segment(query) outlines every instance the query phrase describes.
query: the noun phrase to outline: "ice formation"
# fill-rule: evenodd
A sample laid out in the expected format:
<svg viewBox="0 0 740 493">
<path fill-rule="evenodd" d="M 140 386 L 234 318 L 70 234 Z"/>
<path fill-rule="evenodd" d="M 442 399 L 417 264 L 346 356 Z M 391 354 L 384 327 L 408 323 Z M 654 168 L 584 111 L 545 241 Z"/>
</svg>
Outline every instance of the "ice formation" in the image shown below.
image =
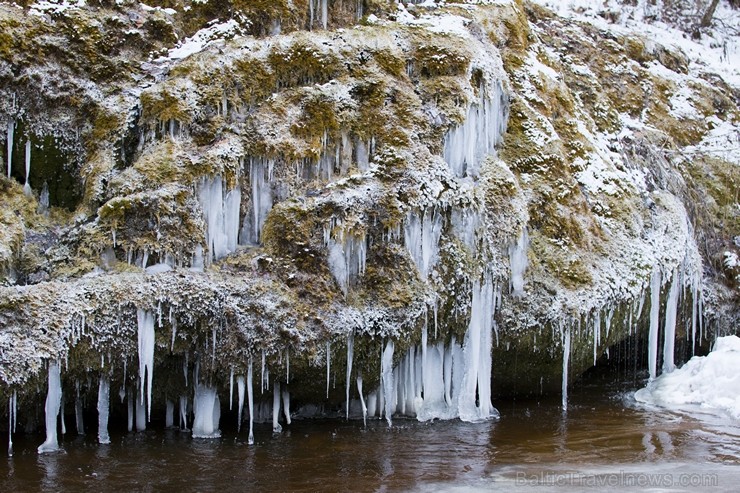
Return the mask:
<svg viewBox="0 0 740 493">
<path fill-rule="evenodd" d="M 241 192 L 238 186 L 232 190 L 226 190 L 226 184 L 220 176 L 205 178 L 201 181 L 199 197 L 206 225 L 206 243 L 209 253 L 209 260 L 218 259 L 236 250 L 238 242 L 239 224 L 239 214 L 241 199 Z"/>
<path fill-rule="evenodd" d="M 567 411 L 568 401 L 568 383 L 569 373 L 568 375 L 571 344 L 571 330 L 569 326 L 565 328 L 563 338 L 563 356 L 562 379 L 562 407 L 563 411 Z"/>
<path fill-rule="evenodd" d="M 290 400 L 290 394 L 287 389 L 282 391 L 282 397 L 283 411 L 286 422 L 289 426 L 291 423 Z"/>
<path fill-rule="evenodd" d="M 140 397 L 142 404 L 144 401 L 144 393 L 146 384 L 147 402 L 147 416 L 150 417 L 151 409 L 151 400 L 154 360 L 155 331 L 154 330 L 154 313 L 145 310 L 137 309 L 138 333 L 139 380 L 140 393 Z"/>
<path fill-rule="evenodd" d="M 54 452 L 59 449 L 57 434 L 57 421 L 60 413 L 62 394 L 61 383 L 60 366 L 58 362 L 54 361 L 49 364 L 48 373 L 48 389 L 45 407 L 46 441 L 38 447 L 38 453 Z"/>
<path fill-rule="evenodd" d="M 389 423 L 394 414 L 416 417 L 420 421 L 459 418 L 464 421 L 475 422 L 497 417 L 499 412 L 491 404 L 491 387 L 493 319 L 497 289 L 487 275 L 483 281 L 475 282 L 473 287 L 471 319 L 462 345 L 453 337 L 447 345 L 443 341 L 429 343 L 423 331 L 421 344 L 408 349 L 406 353 L 395 368 L 391 368 L 394 348 L 393 341 L 388 341 L 382 355 L 381 368 L 381 388 L 368 396 L 367 414 L 372 417 L 377 413 L 384 414 Z M 378 400 L 383 400 L 386 407 L 378 404 Z"/>
<path fill-rule="evenodd" d="M 648 351 L 648 358 L 649 376 L 651 380 L 656 378 L 657 374 L 658 342 L 660 302 L 661 278 L 660 271 L 656 268 L 653 272 L 650 283 L 651 299 Z"/>
<path fill-rule="evenodd" d="M 188 408 L 188 398 L 185 396 L 180 396 L 179 402 L 180 406 L 179 405 L 180 411 L 180 430 L 187 430 Z"/>
<path fill-rule="evenodd" d="M 328 252 L 328 264 L 332 274 L 343 293 L 346 297 L 351 285 L 365 273 L 367 254 L 367 242 L 364 233 L 356 234 L 350 231 L 344 231 L 342 227 L 335 228 L 339 230 L 337 239 L 332 236 L 332 224 L 324 229 L 324 239 Z"/>
<path fill-rule="evenodd" d="M 13 457 L 13 449 L 12 434 L 15 433 L 16 428 L 17 414 L 17 393 L 15 389 L 9 399 L 8 410 L 8 415 L 9 419 L 8 424 L 8 433 L 9 437 L 8 452 L 9 457 Z"/>
<path fill-rule="evenodd" d="M 221 434 L 219 427 L 220 417 L 220 402 L 217 393 L 216 388 L 198 382 L 195 386 L 195 391 L 193 403 L 194 418 L 192 428 L 192 436 L 195 438 L 218 438 Z"/>
<path fill-rule="evenodd" d="M 240 239 L 242 243 L 249 244 L 259 244 L 261 240 L 262 229 L 268 214 L 273 206 L 272 177 L 274 164 L 274 160 L 253 157 L 249 159 L 249 176 L 251 187 L 251 199 L 252 213 L 245 216 L 241 231 Z"/>
<path fill-rule="evenodd" d="M 479 101 L 471 104 L 465 122 L 453 128 L 446 135 L 444 141 L 444 157 L 454 175 L 458 177 L 477 177 L 480 171 L 480 164 L 487 155 L 495 154 L 495 148 L 501 141 L 506 129 L 508 118 L 508 100 L 500 83 L 496 83 L 491 95 L 484 87 L 480 89 L 481 96 Z"/>
<path fill-rule="evenodd" d="M 675 368 L 674 359 L 674 350 L 678 303 L 678 299 L 680 290 L 680 277 L 678 269 L 673 272 L 673 276 L 667 299 L 666 306 L 664 333 L 664 349 L 663 372 L 668 373 L 672 372 Z"/>
<path fill-rule="evenodd" d="M 272 423 L 273 433 L 279 433 L 282 431 L 282 427 L 279 423 L 280 401 L 280 384 L 278 380 L 275 380 L 273 386 L 273 395 L 272 418 Z"/>
<path fill-rule="evenodd" d="M 238 408 L 238 432 L 240 431 L 242 422 L 243 409 L 245 394 L 245 376 L 238 376 L 237 379 Z"/>
<path fill-rule="evenodd" d="M 7 177 L 10 178 L 12 170 L 12 160 L 14 137 L 15 125 L 15 121 L 11 119 L 7 123 Z"/>
<path fill-rule="evenodd" d="M 510 288 L 513 296 L 520 297 L 524 295 L 524 276 L 528 263 L 528 258 L 527 253 L 529 245 L 529 241 L 526 227 L 524 227 L 516 242 L 509 247 L 509 254 L 511 273 Z"/>
<path fill-rule="evenodd" d="M 254 419 L 254 407 L 253 384 L 253 368 L 252 359 L 250 358 L 248 369 L 247 378 L 248 405 L 249 413 L 249 429 L 248 442 L 250 445 L 254 443 L 253 427 Z"/>
<path fill-rule="evenodd" d="M 27 196 L 31 195 L 30 179 L 31 157 L 31 141 L 27 139 L 25 146 L 25 177 L 24 192 Z"/>
<path fill-rule="evenodd" d="M 712 351 L 706 356 L 694 356 L 686 364 L 670 373 L 665 373 L 649 383 L 646 388 L 638 390 L 635 394 L 635 399 L 640 402 L 673 409 L 697 410 L 696 409 L 726 413 L 736 419 L 740 419 L 740 338 L 732 335 L 718 338 L 715 343 Z"/>
<path fill-rule="evenodd" d="M 427 279 L 438 259 L 439 246 L 439 242 L 442 230 L 442 215 L 434 208 L 428 208 L 421 213 L 413 212 L 408 212 L 404 226 L 404 237 L 405 245 L 416 265 L 421 275 L 422 279 Z"/>
<path fill-rule="evenodd" d="M 350 407 L 350 400 L 351 378 L 352 369 L 354 354 L 354 335 L 351 331 L 348 336 L 347 345 L 346 381 L 345 387 L 346 393 L 346 419 L 349 419 Z"/>
<path fill-rule="evenodd" d="M 101 444 L 110 444 L 110 438 L 108 430 L 108 426 L 110 402 L 110 379 L 106 376 L 101 375 L 99 379 L 98 398 L 97 408 L 98 414 L 98 442 Z"/>
</svg>

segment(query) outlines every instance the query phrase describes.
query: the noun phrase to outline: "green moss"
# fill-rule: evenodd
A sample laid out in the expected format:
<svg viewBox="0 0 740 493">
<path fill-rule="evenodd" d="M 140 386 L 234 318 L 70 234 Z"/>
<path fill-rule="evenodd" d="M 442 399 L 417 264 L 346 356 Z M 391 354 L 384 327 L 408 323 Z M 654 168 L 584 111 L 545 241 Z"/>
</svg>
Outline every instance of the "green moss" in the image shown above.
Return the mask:
<svg viewBox="0 0 740 493">
<path fill-rule="evenodd" d="M 397 55 L 390 50 L 384 49 L 380 49 L 373 52 L 373 58 L 382 70 L 393 77 L 398 78 L 402 77 L 406 69 L 406 61 L 401 57 Z"/>
<path fill-rule="evenodd" d="M 191 119 L 188 108 L 182 100 L 173 94 L 166 87 L 159 92 L 145 92 L 141 94 L 142 119 L 151 124 L 173 120 L 182 123 L 189 123 Z"/>
<path fill-rule="evenodd" d="M 294 87 L 299 85 L 322 84 L 342 74 L 342 66 L 338 58 L 330 52 L 325 52 L 303 40 L 297 40 L 285 51 L 275 47 L 268 56 L 268 62 L 276 78 L 278 88 Z"/>
<path fill-rule="evenodd" d="M 239 95 L 240 100 L 246 103 L 248 107 L 253 107 L 270 96 L 277 85 L 277 79 L 275 74 L 262 61 L 249 58 L 243 58 L 235 61 L 233 70 L 236 84 L 236 90 Z"/>
<path fill-rule="evenodd" d="M 291 126 L 291 132 L 298 137 L 305 139 L 311 142 L 312 148 L 321 149 L 321 141 L 325 135 L 330 139 L 337 139 L 340 128 L 340 125 L 337 119 L 336 110 L 332 101 L 322 96 L 315 96 L 304 101 L 302 107 L 302 114 L 298 121 Z"/>
<path fill-rule="evenodd" d="M 439 45 L 425 44 L 418 47 L 414 50 L 413 59 L 415 70 L 423 77 L 454 76 L 465 74 L 469 66 L 470 60 L 466 54 L 453 50 L 451 47 Z"/>
</svg>

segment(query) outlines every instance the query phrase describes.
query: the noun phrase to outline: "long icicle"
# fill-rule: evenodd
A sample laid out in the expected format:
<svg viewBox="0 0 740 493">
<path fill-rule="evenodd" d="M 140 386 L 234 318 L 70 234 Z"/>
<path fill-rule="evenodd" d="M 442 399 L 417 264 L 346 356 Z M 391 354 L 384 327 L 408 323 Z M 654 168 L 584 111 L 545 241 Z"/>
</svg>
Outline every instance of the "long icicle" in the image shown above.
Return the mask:
<svg viewBox="0 0 740 493">
<path fill-rule="evenodd" d="M 249 431 L 248 444 L 254 444 L 253 425 L 254 419 L 254 409 L 253 386 L 253 361 L 250 356 L 247 377 L 247 382 L 248 404 L 250 417 L 249 418 Z"/>
<path fill-rule="evenodd" d="M 347 357 L 346 380 L 346 419 L 349 419 L 350 401 L 351 375 L 353 362 L 354 344 L 354 335 L 352 331 L 348 336 L 347 347 Z"/>
</svg>

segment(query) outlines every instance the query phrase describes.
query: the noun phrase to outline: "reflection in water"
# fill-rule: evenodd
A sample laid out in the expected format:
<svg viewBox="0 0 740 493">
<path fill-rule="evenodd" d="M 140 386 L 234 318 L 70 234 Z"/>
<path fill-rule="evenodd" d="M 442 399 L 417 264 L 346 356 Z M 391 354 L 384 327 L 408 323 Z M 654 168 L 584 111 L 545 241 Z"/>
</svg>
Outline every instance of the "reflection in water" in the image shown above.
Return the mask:
<svg viewBox="0 0 740 493">
<path fill-rule="evenodd" d="M 527 402 L 499 402 L 501 421 L 472 424 L 457 421 L 424 423 L 398 418 L 390 430 L 384 421 L 370 420 L 365 428 L 359 420 L 295 421 L 280 434 L 273 434 L 269 424 L 255 427 L 255 446 L 247 445 L 247 430 L 239 434 L 225 427 L 221 440 L 192 440 L 187 433 L 170 430 L 123 434 L 112 431 L 110 445 L 98 445 L 92 432 L 87 437 L 62 441 L 63 452 L 39 456 L 35 452 L 39 437 L 18 435 L 15 456 L 0 465 L 0 491 L 58 490 L 189 491 L 251 490 L 268 491 L 456 491 L 507 491 L 525 484 L 529 491 L 552 491 L 554 478 L 570 478 L 564 491 L 593 489 L 585 478 L 613 479 L 615 473 L 676 475 L 687 472 L 720 476 L 719 491 L 732 491 L 733 481 L 740 480 L 740 425 L 718 417 L 704 419 L 638 407 L 634 403 L 581 389 L 573 390 L 567 413 L 563 412 L 558 398 Z"/>
</svg>

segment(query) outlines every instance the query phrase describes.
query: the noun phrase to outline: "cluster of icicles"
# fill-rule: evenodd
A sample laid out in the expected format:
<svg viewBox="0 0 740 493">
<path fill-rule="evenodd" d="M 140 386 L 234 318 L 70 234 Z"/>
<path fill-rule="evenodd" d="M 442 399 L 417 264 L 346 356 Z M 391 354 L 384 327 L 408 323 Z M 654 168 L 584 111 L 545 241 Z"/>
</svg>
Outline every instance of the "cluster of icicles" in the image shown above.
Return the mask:
<svg viewBox="0 0 740 493">
<path fill-rule="evenodd" d="M 7 146 L 7 177 L 11 178 L 12 169 L 13 151 L 16 122 L 11 119 L 7 122 L 6 144 Z M 32 144 L 30 138 L 25 141 L 25 174 L 24 193 L 29 197 L 32 193 L 30 182 Z M 45 181 L 39 197 L 41 211 L 46 211 L 49 206 L 49 194 L 48 185 Z"/>
<path fill-rule="evenodd" d="M 409 348 L 398 366 L 393 367 L 395 345 L 392 339 L 385 343 L 380 355 L 380 384 L 378 390 L 363 395 L 362 374 L 355 375 L 364 421 L 371 417 L 385 418 L 390 426 L 393 415 L 416 417 L 419 421 L 459 418 L 466 421 L 480 421 L 499 416 L 491 402 L 491 357 L 494 311 L 500 300 L 500 291 L 487 276 L 482 283 L 476 283 L 473 290 L 471 320 L 463 341 L 459 342 L 454 337 L 448 342 L 429 343 L 426 323 L 420 345 Z M 137 338 L 139 383 L 137 393 L 122 388 L 120 392 L 121 401 L 128 399 L 128 430 L 144 431 L 151 414 L 155 341 L 155 313 L 139 309 L 137 313 Z M 253 361 L 249 360 L 246 376 L 230 374 L 230 408 L 233 407 L 233 387 L 236 379 L 238 402 L 238 427 L 241 428 L 244 402 L 247 396 L 249 415 L 249 444 L 254 443 L 253 426 L 255 419 L 262 420 L 271 411 L 274 432 L 280 432 L 279 415 L 282 406 L 286 423 L 291 423 L 290 395 L 286 387 L 290 380 L 289 354 L 286 350 L 287 372 L 285 384 L 274 378 L 272 409 L 261 405 L 255 410 L 253 387 Z M 216 386 L 201 381 L 197 363 L 194 378 L 192 436 L 196 438 L 216 438 L 220 436 L 219 424 L 221 406 Z M 48 388 L 45 406 L 46 441 L 38 447 L 39 454 L 59 450 L 57 427 L 62 408 L 61 364 L 53 360 L 48 366 Z M 98 441 L 102 444 L 110 443 L 108 420 L 110 405 L 110 376 L 100 375 L 98 392 Z M 354 335 L 350 334 L 347 339 L 346 414 L 350 417 L 354 351 Z M 13 453 L 12 440 L 16 419 L 16 396 L 14 392 L 9 401 L 10 428 L 9 455 Z M 180 429 L 188 429 L 188 397 L 184 395 L 179 399 Z M 166 401 L 166 427 L 173 427 L 175 402 Z M 261 385 L 263 390 L 270 386 L 263 352 Z M 78 431 L 83 430 L 81 401 L 75 405 Z M 330 383 L 331 351 L 327 343 L 327 396 Z M 184 369 L 187 386 L 187 359 Z"/>
<path fill-rule="evenodd" d="M 703 309 L 703 297 L 701 289 L 701 269 L 696 269 L 693 273 L 685 265 L 674 268 L 666 282 L 670 282 L 668 289 L 663 312 L 663 350 L 662 373 L 666 374 L 675 371 L 675 341 L 680 297 L 691 297 L 691 317 L 687 322 L 686 333 L 691 342 L 692 354 L 695 354 L 696 343 L 704 338 Z M 650 302 L 648 344 L 648 359 L 649 381 L 653 381 L 658 375 L 661 316 L 661 291 L 664 279 L 659 268 L 655 266 L 649 282 Z M 603 317 L 601 310 L 596 311 L 592 319 L 586 321 L 585 325 L 588 331 L 592 333 L 593 341 L 593 364 L 596 365 L 602 336 L 609 337 L 615 306 L 604 310 Z M 581 322 L 561 323 L 560 330 L 563 352 L 562 407 L 567 410 L 568 388 L 568 373 L 571 349 L 571 341 L 576 332 L 580 332 Z M 643 312 L 646 300 L 646 291 L 643 291 L 639 299 L 634 300 L 628 312 L 627 324 L 632 335 Z"/>
</svg>

